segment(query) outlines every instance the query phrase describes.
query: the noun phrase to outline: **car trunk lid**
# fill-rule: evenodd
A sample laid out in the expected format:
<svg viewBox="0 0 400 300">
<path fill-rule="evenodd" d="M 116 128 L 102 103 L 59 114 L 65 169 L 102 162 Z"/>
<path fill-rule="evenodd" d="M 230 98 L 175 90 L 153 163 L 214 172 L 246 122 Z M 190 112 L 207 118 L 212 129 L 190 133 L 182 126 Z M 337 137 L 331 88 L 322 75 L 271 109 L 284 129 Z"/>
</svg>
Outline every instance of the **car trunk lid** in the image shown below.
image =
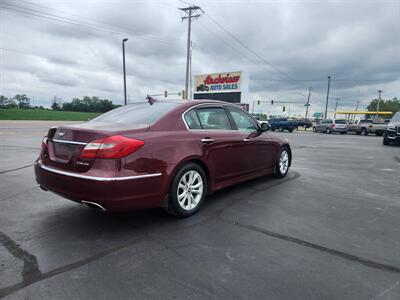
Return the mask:
<svg viewBox="0 0 400 300">
<path fill-rule="evenodd" d="M 81 153 L 82 151 L 88 143 L 118 134 L 129 133 L 137 131 L 140 132 L 144 131 L 148 129 L 148 125 L 134 125 L 130 124 L 129 127 L 125 125 L 116 123 L 107 123 L 90 122 L 81 124 L 57 127 L 53 127 L 48 131 L 45 150 L 42 154 L 42 158 L 45 164 L 69 171 L 84 172 L 88 171 L 93 164 L 95 158 L 82 158 Z"/>
</svg>

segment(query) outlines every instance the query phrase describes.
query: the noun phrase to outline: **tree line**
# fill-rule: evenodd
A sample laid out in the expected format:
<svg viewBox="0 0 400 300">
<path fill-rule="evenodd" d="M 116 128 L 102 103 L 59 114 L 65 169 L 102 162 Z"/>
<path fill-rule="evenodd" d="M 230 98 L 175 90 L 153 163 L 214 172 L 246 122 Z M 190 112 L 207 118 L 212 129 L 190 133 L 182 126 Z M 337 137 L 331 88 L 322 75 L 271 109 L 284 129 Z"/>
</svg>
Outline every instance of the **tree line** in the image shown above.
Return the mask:
<svg viewBox="0 0 400 300">
<path fill-rule="evenodd" d="M 95 112 L 105 112 L 113 109 L 119 106 L 112 103 L 112 101 L 107 99 L 102 99 L 96 96 L 91 97 L 85 96 L 81 99 L 77 98 L 73 98 L 71 102 L 62 102 L 59 98 L 55 97 L 52 99 L 51 109 L 55 110 L 66 111 Z M 18 94 L 11 98 L 0 95 L 0 108 L 19 108 L 21 109 L 38 108 L 44 109 L 42 106 L 31 106 L 31 98 L 24 94 Z M 379 105 L 379 111 L 391 111 L 393 114 L 400 110 L 400 101 L 395 97 L 390 100 L 380 100 Z M 379 99 L 372 99 L 367 107 L 368 111 L 376 111 Z"/>
<path fill-rule="evenodd" d="M 81 99 L 77 98 L 73 98 L 71 102 L 62 102 L 59 98 L 55 97 L 52 99 L 51 110 L 66 111 L 93 112 L 106 112 L 115 108 L 119 106 L 112 103 L 112 101 L 107 99 L 102 99 L 96 96 L 91 97 L 85 96 Z M 9 108 L 32 109 L 44 109 L 43 106 L 32 106 L 31 102 L 31 98 L 24 94 L 18 94 L 11 98 L 8 98 L 0 94 L 0 108 L 5 109 Z"/>
<path fill-rule="evenodd" d="M 385 100 L 373 99 L 369 104 L 367 107 L 368 111 L 376 111 L 377 109 L 378 103 L 379 101 L 379 111 L 389 111 L 393 113 L 394 114 L 399 111 L 400 111 L 400 100 L 399 100 L 395 97 L 391 100 Z"/>
</svg>

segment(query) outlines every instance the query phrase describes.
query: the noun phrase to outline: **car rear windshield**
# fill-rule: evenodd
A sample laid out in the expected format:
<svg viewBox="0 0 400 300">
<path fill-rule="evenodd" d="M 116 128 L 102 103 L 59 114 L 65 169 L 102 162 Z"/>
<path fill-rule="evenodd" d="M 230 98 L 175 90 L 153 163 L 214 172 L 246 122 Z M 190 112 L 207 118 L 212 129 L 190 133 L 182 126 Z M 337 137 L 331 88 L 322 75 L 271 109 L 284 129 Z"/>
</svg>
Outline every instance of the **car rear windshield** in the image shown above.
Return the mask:
<svg viewBox="0 0 400 300">
<path fill-rule="evenodd" d="M 156 102 L 151 105 L 147 102 L 143 103 L 137 103 L 131 104 L 115 109 L 100 116 L 90 121 L 90 122 L 107 123 L 113 123 L 136 124 L 152 124 L 158 120 L 170 111 L 181 104 L 177 102 L 163 102 L 159 101 L 161 102 Z"/>
<path fill-rule="evenodd" d="M 335 120 L 335 124 L 346 124 L 346 121 L 344 120 Z"/>
</svg>

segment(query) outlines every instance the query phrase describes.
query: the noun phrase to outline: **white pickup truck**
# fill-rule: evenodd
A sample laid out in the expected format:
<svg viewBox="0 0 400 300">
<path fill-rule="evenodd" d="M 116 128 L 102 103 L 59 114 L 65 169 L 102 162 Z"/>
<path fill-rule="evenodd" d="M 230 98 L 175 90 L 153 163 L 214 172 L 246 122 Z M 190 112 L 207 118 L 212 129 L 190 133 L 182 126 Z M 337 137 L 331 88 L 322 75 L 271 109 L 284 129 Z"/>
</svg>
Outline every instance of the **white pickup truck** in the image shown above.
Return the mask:
<svg viewBox="0 0 400 300">
<path fill-rule="evenodd" d="M 373 120 L 369 119 L 359 119 L 348 125 L 348 132 L 355 132 L 356 134 L 360 134 L 365 136 L 371 133 L 376 134 L 374 135 L 382 136 L 386 129 L 387 125 L 387 123 L 375 123 Z"/>
</svg>

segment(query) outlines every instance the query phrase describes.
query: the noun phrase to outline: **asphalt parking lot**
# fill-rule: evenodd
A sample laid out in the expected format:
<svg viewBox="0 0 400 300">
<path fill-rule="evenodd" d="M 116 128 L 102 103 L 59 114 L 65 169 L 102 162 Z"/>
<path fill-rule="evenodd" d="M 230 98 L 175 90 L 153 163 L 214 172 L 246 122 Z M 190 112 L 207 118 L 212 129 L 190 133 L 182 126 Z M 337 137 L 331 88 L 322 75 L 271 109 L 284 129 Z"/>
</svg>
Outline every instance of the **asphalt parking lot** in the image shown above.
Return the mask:
<svg viewBox="0 0 400 300">
<path fill-rule="evenodd" d="M 311 132 L 273 133 L 290 139 L 294 155 L 293 166 L 285 179 L 261 178 L 221 191 L 210 196 L 199 214 L 187 219 L 174 219 L 157 209 L 121 214 L 111 214 L 94 211 L 39 189 L 35 182 L 32 165 L 39 152 L 41 138 L 46 129 L 55 122 L 5 122 L 0 122 L 0 298 L 9 299 L 273 299 L 400 299 L 400 148 L 395 146 L 382 146 L 382 137 L 369 136 L 316 134 Z"/>
</svg>

